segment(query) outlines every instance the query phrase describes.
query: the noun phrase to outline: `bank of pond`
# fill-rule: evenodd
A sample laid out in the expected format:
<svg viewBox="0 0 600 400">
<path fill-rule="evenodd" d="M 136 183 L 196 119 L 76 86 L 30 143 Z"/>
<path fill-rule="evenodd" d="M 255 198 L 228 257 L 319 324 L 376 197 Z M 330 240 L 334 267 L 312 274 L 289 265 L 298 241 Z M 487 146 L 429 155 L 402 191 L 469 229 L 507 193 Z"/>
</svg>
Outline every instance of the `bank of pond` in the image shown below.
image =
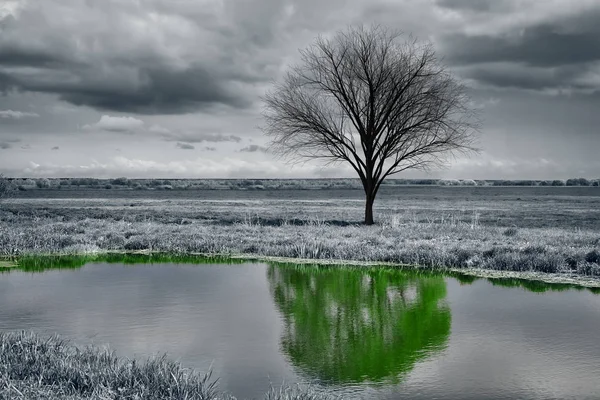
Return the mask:
<svg viewBox="0 0 600 400">
<path fill-rule="evenodd" d="M 600 351 L 595 333 L 600 330 L 600 298 L 598 289 L 517 279 L 482 279 L 467 275 L 411 269 L 302 265 L 216 257 L 157 254 L 105 254 L 88 256 L 23 257 L 5 263 L 0 276 L 0 332 L 27 332 L 34 340 L 56 334 L 78 346 L 108 346 L 123 358 L 123 373 L 131 374 L 131 359 L 141 363 L 160 354 L 200 373 L 211 370 L 219 385 L 206 387 L 240 398 L 263 398 L 273 386 L 298 384 L 309 389 L 295 393 L 299 396 L 338 396 L 344 398 L 409 398 L 413 399 L 498 398 L 597 398 L 597 378 L 600 374 Z M 23 368 L 14 365 L 1 371 L 5 381 L 23 383 Z M 1 346 L 5 359 L 11 346 Z M 101 385 L 110 386 L 107 377 Z M 74 386 L 65 381 L 65 388 Z"/>
</svg>

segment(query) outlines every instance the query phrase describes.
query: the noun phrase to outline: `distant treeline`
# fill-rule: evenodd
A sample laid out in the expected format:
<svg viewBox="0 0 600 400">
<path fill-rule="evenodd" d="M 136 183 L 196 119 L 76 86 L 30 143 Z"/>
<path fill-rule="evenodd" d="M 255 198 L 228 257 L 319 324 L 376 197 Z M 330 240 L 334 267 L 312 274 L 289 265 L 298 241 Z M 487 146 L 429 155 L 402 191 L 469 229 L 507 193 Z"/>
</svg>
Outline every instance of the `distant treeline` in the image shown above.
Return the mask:
<svg viewBox="0 0 600 400">
<path fill-rule="evenodd" d="M 262 190 L 285 189 L 363 189 L 359 179 L 346 178 L 318 179 L 130 179 L 121 177 L 112 179 L 82 178 L 9 178 L 12 184 L 21 191 L 41 189 L 58 189 L 69 190 L 86 188 L 91 189 L 150 190 Z M 600 186 L 600 179 L 573 178 L 565 180 L 477 180 L 429 179 L 389 179 L 384 181 L 382 185 L 387 186 L 418 185 L 445 186 Z"/>
</svg>

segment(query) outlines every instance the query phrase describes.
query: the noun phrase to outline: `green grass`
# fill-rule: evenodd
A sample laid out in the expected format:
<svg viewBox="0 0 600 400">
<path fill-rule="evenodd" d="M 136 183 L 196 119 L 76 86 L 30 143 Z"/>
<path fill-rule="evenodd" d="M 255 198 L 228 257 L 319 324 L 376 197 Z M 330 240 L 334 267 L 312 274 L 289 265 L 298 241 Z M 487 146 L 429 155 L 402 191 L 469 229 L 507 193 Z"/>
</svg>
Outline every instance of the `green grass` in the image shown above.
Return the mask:
<svg viewBox="0 0 600 400">
<path fill-rule="evenodd" d="M 223 255 L 185 254 L 153 253 L 129 253 L 118 252 L 81 255 L 29 255 L 18 257 L 14 257 L 8 262 L 12 267 L 0 269 L 0 273 L 9 273 L 16 270 L 27 272 L 42 272 L 50 270 L 71 269 L 78 269 L 89 263 L 110 263 L 131 265 L 138 264 L 192 264 L 196 265 L 215 264 L 237 265 L 252 261 L 252 256 L 246 257 L 235 257 Z M 370 274 L 387 274 L 400 271 L 407 277 L 451 277 L 459 281 L 461 285 L 469 285 L 481 279 L 486 279 L 496 286 L 513 287 L 519 287 L 532 292 L 565 291 L 570 289 L 583 290 L 585 286 L 568 283 L 552 283 L 531 279 L 507 278 L 481 278 L 455 270 L 445 270 L 433 268 L 418 268 L 408 265 L 366 265 L 338 264 L 322 264 L 306 259 L 301 263 L 278 261 L 271 261 L 267 259 L 266 263 L 272 267 L 306 271 L 318 274 L 329 274 L 335 271 L 357 270 Z M 596 294 L 600 293 L 600 287 L 587 287 L 591 292 Z"/>
<path fill-rule="evenodd" d="M 117 357 L 115 353 L 108 350 L 94 347 L 79 348 L 57 336 L 43 337 L 31 332 L 0 332 L 0 399 L 97 400 L 105 399 L 140 400 L 235 400 L 232 396 L 218 390 L 217 379 L 213 379 L 210 372 L 203 374 L 184 368 L 177 362 L 169 360 L 166 355 L 155 357 L 142 362 Z M 324 400 L 336 398 L 311 387 L 289 387 L 273 388 L 264 396 L 265 400 Z"/>
<path fill-rule="evenodd" d="M 506 287 L 520 287 L 532 292 L 543 293 L 549 291 L 556 291 L 560 292 L 573 289 L 576 290 L 583 290 L 584 288 L 576 285 L 556 283 L 554 284 L 549 284 L 544 282 L 521 279 L 509 278 L 492 278 L 488 280 L 492 285 Z"/>
<path fill-rule="evenodd" d="M 13 269 L 29 272 L 41 272 L 53 269 L 77 269 L 82 267 L 88 263 L 104 263 L 135 264 L 153 264 L 166 263 L 189 264 L 212 264 L 216 263 L 241 264 L 244 260 L 229 259 L 222 256 L 212 256 L 158 253 L 147 254 L 125 253 L 103 253 L 99 254 L 75 255 L 51 255 L 47 256 L 39 255 L 28 255 L 12 259 Z M 4 270 L 9 272 L 9 269 Z"/>
</svg>

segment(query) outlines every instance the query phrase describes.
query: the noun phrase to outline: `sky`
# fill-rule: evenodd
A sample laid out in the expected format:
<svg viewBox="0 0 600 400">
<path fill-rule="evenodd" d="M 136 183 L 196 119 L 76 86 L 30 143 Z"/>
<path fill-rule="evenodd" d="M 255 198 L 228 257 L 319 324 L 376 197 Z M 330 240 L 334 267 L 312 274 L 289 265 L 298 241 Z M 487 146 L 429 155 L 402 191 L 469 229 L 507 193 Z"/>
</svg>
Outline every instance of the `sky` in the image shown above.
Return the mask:
<svg viewBox="0 0 600 400">
<path fill-rule="evenodd" d="M 354 177 L 355 173 L 345 164 L 326 166 L 316 160 L 292 166 L 267 150 L 268 142 L 261 130 L 262 97 L 299 58 L 299 51 L 312 43 L 318 35 L 329 36 L 352 25 L 377 23 L 431 43 L 450 71 L 468 87 L 473 107 L 481 112 L 480 154 L 450 159 L 447 168 L 428 171 L 405 171 L 396 178 L 497 179 L 565 179 L 571 177 L 600 178 L 600 15 L 600 0 L 99 0 L 1 0 L 0 5 L 0 173 L 17 177 L 295 178 Z"/>
</svg>

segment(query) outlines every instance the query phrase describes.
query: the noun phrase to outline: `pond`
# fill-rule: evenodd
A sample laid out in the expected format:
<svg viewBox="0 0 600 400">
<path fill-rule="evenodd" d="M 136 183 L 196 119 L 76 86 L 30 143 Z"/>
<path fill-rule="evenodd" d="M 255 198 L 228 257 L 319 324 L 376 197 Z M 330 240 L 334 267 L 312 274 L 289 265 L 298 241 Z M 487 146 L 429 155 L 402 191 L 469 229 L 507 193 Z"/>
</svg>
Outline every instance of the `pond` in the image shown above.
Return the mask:
<svg viewBox="0 0 600 400">
<path fill-rule="evenodd" d="M 86 264 L 63 261 L 65 269 L 34 267 L 33 271 L 14 270 L 0 274 L 0 330 L 31 330 L 43 333 L 57 333 L 79 345 L 109 345 L 118 355 L 143 359 L 164 352 L 184 365 L 202 372 L 212 368 L 221 388 L 239 398 L 262 398 L 271 385 L 309 383 L 352 398 L 471 399 L 525 398 L 530 399 L 600 398 L 600 351 L 600 296 L 588 290 L 511 280 L 496 281 L 381 269 L 319 268 L 246 262 L 233 265 L 212 262 L 196 265 L 179 262 L 161 262 L 150 264 L 127 264 L 97 260 Z"/>
</svg>

